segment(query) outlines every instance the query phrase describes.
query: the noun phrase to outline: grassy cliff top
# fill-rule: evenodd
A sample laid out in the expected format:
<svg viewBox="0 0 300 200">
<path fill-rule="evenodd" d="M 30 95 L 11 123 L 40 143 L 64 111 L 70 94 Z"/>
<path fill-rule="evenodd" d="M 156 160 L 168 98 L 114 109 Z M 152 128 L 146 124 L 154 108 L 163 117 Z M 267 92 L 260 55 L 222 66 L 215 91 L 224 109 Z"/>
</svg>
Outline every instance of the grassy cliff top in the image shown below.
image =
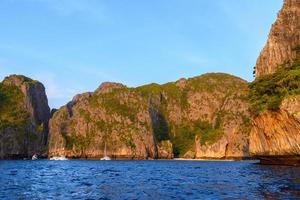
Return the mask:
<svg viewBox="0 0 300 200">
<path fill-rule="evenodd" d="M 23 84 L 26 84 L 31 85 L 39 83 L 38 81 L 32 79 L 22 75 L 14 75 L 16 74 L 5 77 L 2 83 L 2 84 L 7 85 L 12 85 L 19 86 Z"/>
<path fill-rule="evenodd" d="M 185 90 L 209 92 L 213 92 L 217 89 L 247 89 L 247 82 L 242 79 L 229 74 L 221 73 L 208 73 L 196 77 L 185 79 L 181 79 L 175 82 L 171 82 L 161 85 L 154 83 L 137 87 L 136 90 L 141 91 L 143 95 L 147 95 L 151 94 L 158 95 L 163 91 L 167 93 L 172 96 L 177 95 L 182 91 Z"/>
</svg>

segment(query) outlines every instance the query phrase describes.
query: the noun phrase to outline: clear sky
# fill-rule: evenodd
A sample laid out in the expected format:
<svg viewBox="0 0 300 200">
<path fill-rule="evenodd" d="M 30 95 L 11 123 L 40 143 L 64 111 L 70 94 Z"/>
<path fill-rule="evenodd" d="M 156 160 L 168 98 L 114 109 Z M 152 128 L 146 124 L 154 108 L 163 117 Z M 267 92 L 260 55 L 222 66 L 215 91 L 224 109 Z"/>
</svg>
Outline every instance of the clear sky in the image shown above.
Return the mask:
<svg viewBox="0 0 300 200">
<path fill-rule="evenodd" d="M 252 71 L 259 53 L 266 41 L 269 30 L 282 4 L 282 0 L 0 0 L 0 22 L 1 26 L 0 39 L 0 80 L 10 74 L 23 74 L 44 83 L 51 107 L 59 107 L 68 102 L 75 94 L 96 89 L 101 82 L 107 81 L 120 82 L 131 87 L 153 82 L 160 83 L 177 80 L 182 77 L 192 77 L 208 72 L 226 72 L 250 81 L 252 80 Z"/>
</svg>

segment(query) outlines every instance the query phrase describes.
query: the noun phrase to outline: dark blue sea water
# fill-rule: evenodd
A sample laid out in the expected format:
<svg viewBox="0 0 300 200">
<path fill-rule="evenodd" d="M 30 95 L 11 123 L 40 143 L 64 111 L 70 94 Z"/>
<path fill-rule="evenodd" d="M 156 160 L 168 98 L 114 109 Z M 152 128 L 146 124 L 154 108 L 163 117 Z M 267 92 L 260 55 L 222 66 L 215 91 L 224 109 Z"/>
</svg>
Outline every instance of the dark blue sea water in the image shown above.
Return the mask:
<svg viewBox="0 0 300 200">
<path fill-rule="evenodd" d="M 43 160 L 39 161 L 0 161 L 0 199 L 156 199 L 273 199 L 300 199 L 300 168 L 280 166 L 262 166 L 246 162 L 220 162 L 186 161 L 78 161 L 50 161 Z"/>
</svg>

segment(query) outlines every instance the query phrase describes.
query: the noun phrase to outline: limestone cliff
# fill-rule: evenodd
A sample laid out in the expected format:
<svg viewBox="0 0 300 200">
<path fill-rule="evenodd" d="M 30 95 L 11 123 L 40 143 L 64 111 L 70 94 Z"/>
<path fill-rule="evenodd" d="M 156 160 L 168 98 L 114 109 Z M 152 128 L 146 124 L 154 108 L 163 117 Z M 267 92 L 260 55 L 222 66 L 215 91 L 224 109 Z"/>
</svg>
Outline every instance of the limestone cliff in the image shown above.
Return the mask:
<svg viewBox="0 0 300 200">
<path fill-rule="evenodd" d="M 300 72 L 300 0 L 284 0 L 283 7 L 279 13 L 276 21 L 273 25 L 266 45 L 258 58 L 255 71 L 256 79 L 250 86 L 249 100 L 251 105 L 250 108 L 252 115 L 252 127 L 250 135 L 250 141 L 249 150 L 251 155 L 257 157 L 261 158 L 264 163 L 273 164 L 300 164 L 300 135 L 299 106 L 300 84 L 299 80 Z"/>
<path fill-rule="evenodd" d="M 124 85 L 113 83 L 104 83 L 94 92 L 75 96 L 72 101 L 55 112 L 50 122 L 49 156 L 60 155 L 77 158 L 97 158 L 103 156 L 104 145 L 107 144 L 109 157 L 136 159 L 159 158 L 172 158 L 176 156 L 194 158 L 214 157 L 213 158 L 248 157 L 248 148 L 249 118 L 247 99 L 247 82 L 235 77 L 224 74 L 207 74 L 199 77 L 184 79 L 162 85 L 154 84 L 147 85 L 136 88 L 128 88 Z M 211 150 L 216 154 L 202 154 L 220 141 L 227 143 L 218 149 Z"/>
<path fill-rule="evenodd" d="M 72 101 L 55 112 L 50 122 L 50 131 L 49 156 L 62 155 L 73 158 L 98 158 L 104 156 L 104 145 L 107 144 L 107 151 L 108 155 L 114 158 L 138 159 L 157 158 L 158 154 L 157 148 L 152 134 L 150 125 L 151 121 L 148 111 L 147 102 L 136 92 L 120 84 L 112 83 L 104 83 L 93 93 L 86 93 L 81 95 L 77 95 Z"/>
<path fill-rule="evenodd" d="M 287 98 L 280 104 L 280 109 L 276 112 L 267 111 L 254 118 L 253 123 L 253 127 L 251 131 L 250 139 L 250 151 L 252 155 L 257 156 L 291 156 L 300 155 L 300 96 L 298 95 L 296 96 Z"/>
<path fill-rule="evenodd" d="M 273 25 L 270 32 L 268 40 L 266 45 L 262 51 L 257 61 L 255 69 L 255 73 L 256 77 L 260 77 L 260 76 L 273 73 L 283 64 L 289 63 L 293 63 L 300 58 L 300 0 L 284 0 L 284 4 L 283 7 L 279 13 L 276 21 Z"/>
<path fill-rule="evenodd" d="M 235 77 L 226 74 L 216 73 L 212 73 L 189 79 L 182 79 L 174 83 L 169 83 L 162 85 L 153 84 L 144 86 L 136 89 L 141 90 L 143 95 L 150 96 L 152 108 L 160 117 L 158 125 L 154 124 L 154 134 L 158 141 L 166 139 L 171 140 L 173 144 L 175 156 L 189 158 L 241 158 L 248 157 L 248 136 L 250 129 L 250 124 L 247 99 L 248 89 L 247 82 Z"/>
<path fill-rule="evenodd" d="M 300 156 L 300 91 L 300 63 L 294 63 L 296 64 L 284 66 L 272 74 L 270 75 L 261 77 L 255 80 L 250 86 L 249 100 L 251 104 L 250 109 L 253 116 L 252 123 L 252 127 L 250 135 L 250 155 L 261 158 L 266 163 L 279 164 L 300 164 L 300 159 L 296 158 Z M 268 157 L 267 159 L 262 157 Z"/>
<path fill-rule="evenodd" d="M 36 153 L 42 154 L 46 152 L 46 148 L 48 133 L 48 123 L 50 115 L 50 112 L 44 86 L 40 83 L 23 76 L 11 75 L 13 76 L 6 77 L 2 83 L 0 83 L 0 158 L 21 158 L 31 156 Z"/>
</svg>

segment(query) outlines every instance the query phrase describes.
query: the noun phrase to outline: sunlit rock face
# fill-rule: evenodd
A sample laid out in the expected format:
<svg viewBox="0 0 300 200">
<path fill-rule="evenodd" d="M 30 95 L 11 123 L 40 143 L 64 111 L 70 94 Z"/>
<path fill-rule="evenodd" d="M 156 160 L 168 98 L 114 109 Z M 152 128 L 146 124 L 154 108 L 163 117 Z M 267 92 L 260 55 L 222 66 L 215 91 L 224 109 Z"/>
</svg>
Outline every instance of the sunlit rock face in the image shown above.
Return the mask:
<svg viewBox="0 0 300 200">
<path fill-rule="evenodd" d="M 300 95 L 288 98 L 283 101 L 280 107 L 280 110 L 276 112 L 267 111 L 254 118 L 253 123 L 253 127 L 250 134 L 250 151 L 251 155 L 258 156 L 287 156 L 300 155 Z"/>
<path fill-rule="evenodd" d="M 129 88 L 121 84 L 113 83 L 104 83 L 94 92 L 90 92 L 75 96 L 72 101 L 55 112 L 50 121 L 50 127 L 49 156 L 64 155 L 72 158 L 98 158 L 103 156 L 105 143 L 107 147 L 107 154 L 113 158 L 136 159 L 170 159 L 174 157 L 197 158 L 227 158 L 232 157 L 239 158 L 248 156 L 248 142 L 250 122 L 246 97 L 248 93 L 248 83 L 241 79 L 227 74 L 213 73 L 187 79 L 182 79 L 162 85 L 154 84 L 145 85 L 137 88 Z M 226 145 L 218 145 L 224 141 Z M 215 151 L 223 153 L 210 153 Z"/>
<path fill-rule="evenodd" d="M 134 91 L 120 84 L 112 83 L 104 83 L 93 93 L 86 93 L 81 95 L 77 95 L 72 101 L 55 112 L 50 121 L 50 129 L 49 156 L 62 155 L 73 158 L 98 158 L 104 156 L 105 144 L 108 155 L 113 158 L 126 159 L 138 159 L 157 158 L 158 154 L 153 135 L 151 131 L 151 120 L 148 111 L 147 102 Z"/>
<path fill-rule="evenodd" d="M 268 40 L 259 57 L 257 60 L 255 72 L 256 78 L 264 75 L 274 73 L 282 65 L 288 63 L 293 63 L 300 58 L 300 0 L 284 0 L 284 4 L 283 7 L 279 13 L 276 22 L 272 26 L 269 36 Z"/>
<path fill-rule="evenodd" d="M 50 111 L 44 86 L 40 83 L 24 76 L 12 75 L 13 76 L 6 77 L 2 83 L 0 83 L 0 158 L 23 158 L 30 157 L 34 154 L 38 154 L 44 157 L 47 151 L 46 149 L 48 134 L 48 123 L 50 116 Z"/>
<path fill-rule="evenodd" d="M 257 61 L 255 72 L 256 78 L 254 84 L 260 85 L 255 87 L 255 91 L 251 88 L 250 93 L 258 96 L 256 108 L 265 107 L 266 102 L 268 109 L 264 109 L 260 112 L 252 117 L 252 127 L 249 140 L 249 151 L 250 155 L 261 159 L 262 163 L 269 164 L 279 164 L 300 165 L 300 111 L 299 109 L 300 103 L 298 75 L 299 77 L 300 43 L 300 0 L 285 0 L 282 8 L 278 15 L 276 22 L 272 26 L 268 40 Z M 263 93 L 258 91 L 264 91 Z"/>
</svg>

